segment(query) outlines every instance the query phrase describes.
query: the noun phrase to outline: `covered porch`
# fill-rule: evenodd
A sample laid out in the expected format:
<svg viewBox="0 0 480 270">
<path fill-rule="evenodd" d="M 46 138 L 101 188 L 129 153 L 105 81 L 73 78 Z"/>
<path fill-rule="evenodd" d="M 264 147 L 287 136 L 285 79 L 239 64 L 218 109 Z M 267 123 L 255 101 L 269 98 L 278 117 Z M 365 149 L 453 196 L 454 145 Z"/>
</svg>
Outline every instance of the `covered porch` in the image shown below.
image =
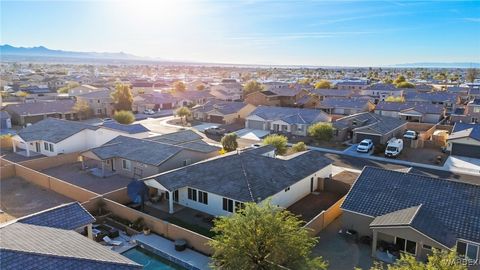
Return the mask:
<svg viewBox="0 0 480 270">
<path fill-rule="evenodd" d="M 154 179 L 151 179 L 144 181 L 145 185 L 149 188 L 150 200 L 150 206 L 159 210 L 166 210 L 169 214 L 173 214 L 176 210 L 180 210 L 184 207 L 178 204 L 179 200 L 179 191 L 177 190 L 171 191 L 166 188 Z"/>
<path fill-rule="evenodd" d="M 31 141 L 27 142 L 17 135 L 12 138 L 12 147 L 13 153 L 26 157 L 31 157 L 42 156 L 41 149 L 42 145 L 40 141 Z"/>
<path fill-rule="evenodd" d="M 420 113 L 415 111 L 409 110 L 411 111 L 407 111 L 401 112 L 399 114 L 400 118 L 406 121 L 411 122 L 422 122 L 423 115 Z"/>
</svg>

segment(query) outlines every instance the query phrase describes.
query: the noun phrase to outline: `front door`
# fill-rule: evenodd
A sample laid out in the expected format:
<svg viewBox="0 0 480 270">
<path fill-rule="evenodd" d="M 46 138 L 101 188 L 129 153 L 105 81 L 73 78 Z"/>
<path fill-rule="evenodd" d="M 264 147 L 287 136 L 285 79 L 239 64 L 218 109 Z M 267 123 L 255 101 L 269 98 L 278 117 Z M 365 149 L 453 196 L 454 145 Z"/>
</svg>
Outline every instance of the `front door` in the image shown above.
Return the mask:
<svg viewBox="0 0 480 270">
<path fill-rule="evenodd" d="M 310 183 L 310 192 L 313 192 L 314 190 L 314 179 L 312 176 Z"/>
<path fill-rule="evenodd" d="M 115 165 L 114 159 L 112 159 L 110 160 L 111 166 L 111 170 L 114 171 L 116 170 Z"/>
<path fill-rule="evenodd" d="M 40 143 L 38 142 L 35 143 L 36 148 L 36 152 L 39 153 L 41 152 Z"/>
<path fill-rule="evenodd" d="M 173 194 L 173 200 L 178 203 L 179 199 L 179 191 L 177 190 L 175 190 Z"/>
</svg>

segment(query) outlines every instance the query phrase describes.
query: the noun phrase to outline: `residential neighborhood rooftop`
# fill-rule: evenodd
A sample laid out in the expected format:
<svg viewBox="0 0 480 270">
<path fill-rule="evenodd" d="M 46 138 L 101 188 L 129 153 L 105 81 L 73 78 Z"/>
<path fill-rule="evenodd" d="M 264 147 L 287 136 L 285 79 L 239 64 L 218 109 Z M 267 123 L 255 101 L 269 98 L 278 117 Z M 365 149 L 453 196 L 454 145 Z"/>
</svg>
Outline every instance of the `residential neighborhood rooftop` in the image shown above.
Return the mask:
<svg viewBox="0 0 480 270">
<path fill-rule="evenodd" d="M 61 141 L 85 129 L 95 130 L 99 128 L 97 127 L 79 122 L 63 120 L 55 118 L 47 118 L 29 126 L 19 131 L 17 134 L 20 137 L 26 142 L 39 140 L 40 141 L 47 141 L 52 143 L 56 143 Z"/>
</svg>

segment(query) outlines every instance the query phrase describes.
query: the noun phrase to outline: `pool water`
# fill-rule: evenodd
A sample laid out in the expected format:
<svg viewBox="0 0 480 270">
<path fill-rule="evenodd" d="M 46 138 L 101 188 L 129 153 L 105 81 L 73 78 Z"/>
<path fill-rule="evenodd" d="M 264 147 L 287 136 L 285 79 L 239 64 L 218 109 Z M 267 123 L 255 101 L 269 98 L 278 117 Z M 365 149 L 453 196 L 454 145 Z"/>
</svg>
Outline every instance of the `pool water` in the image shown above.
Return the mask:
<svg viewBox="0 0 480 270">
<path fill-rule="evenodd" d="M 154 270 L 152 269 L 161 270 L 183 270 L 186 269 L 157 255 L 144 249 L 139 247 L 135 247 L 121 254 L 122 255 L 144 266 L 144 270 Z"/>
</svg>

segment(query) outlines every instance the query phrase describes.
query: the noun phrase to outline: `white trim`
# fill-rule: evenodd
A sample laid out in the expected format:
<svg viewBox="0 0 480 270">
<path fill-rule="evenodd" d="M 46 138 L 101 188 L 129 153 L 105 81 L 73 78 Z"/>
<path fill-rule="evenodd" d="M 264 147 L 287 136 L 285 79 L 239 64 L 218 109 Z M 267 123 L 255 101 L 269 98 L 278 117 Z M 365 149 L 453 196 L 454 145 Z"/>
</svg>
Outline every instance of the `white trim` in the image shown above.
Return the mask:
<svg viewBox="0 0 480 270">
<path fill-rule="evenodd" d="M 412 227 L 408 225 L 401 225 L 399 226 L 388 226 L 380 227 L 382 226 L 375 227 L 375 226 L 370 228 L 373 229 L 396 229 L 401 228 L 405 229 L 410 229 L 429 239 L 434 242 L 438 244 L 446 249 L 450 250 L 452 249 L 444 245 L 430 237 Z"/>
</svg>

